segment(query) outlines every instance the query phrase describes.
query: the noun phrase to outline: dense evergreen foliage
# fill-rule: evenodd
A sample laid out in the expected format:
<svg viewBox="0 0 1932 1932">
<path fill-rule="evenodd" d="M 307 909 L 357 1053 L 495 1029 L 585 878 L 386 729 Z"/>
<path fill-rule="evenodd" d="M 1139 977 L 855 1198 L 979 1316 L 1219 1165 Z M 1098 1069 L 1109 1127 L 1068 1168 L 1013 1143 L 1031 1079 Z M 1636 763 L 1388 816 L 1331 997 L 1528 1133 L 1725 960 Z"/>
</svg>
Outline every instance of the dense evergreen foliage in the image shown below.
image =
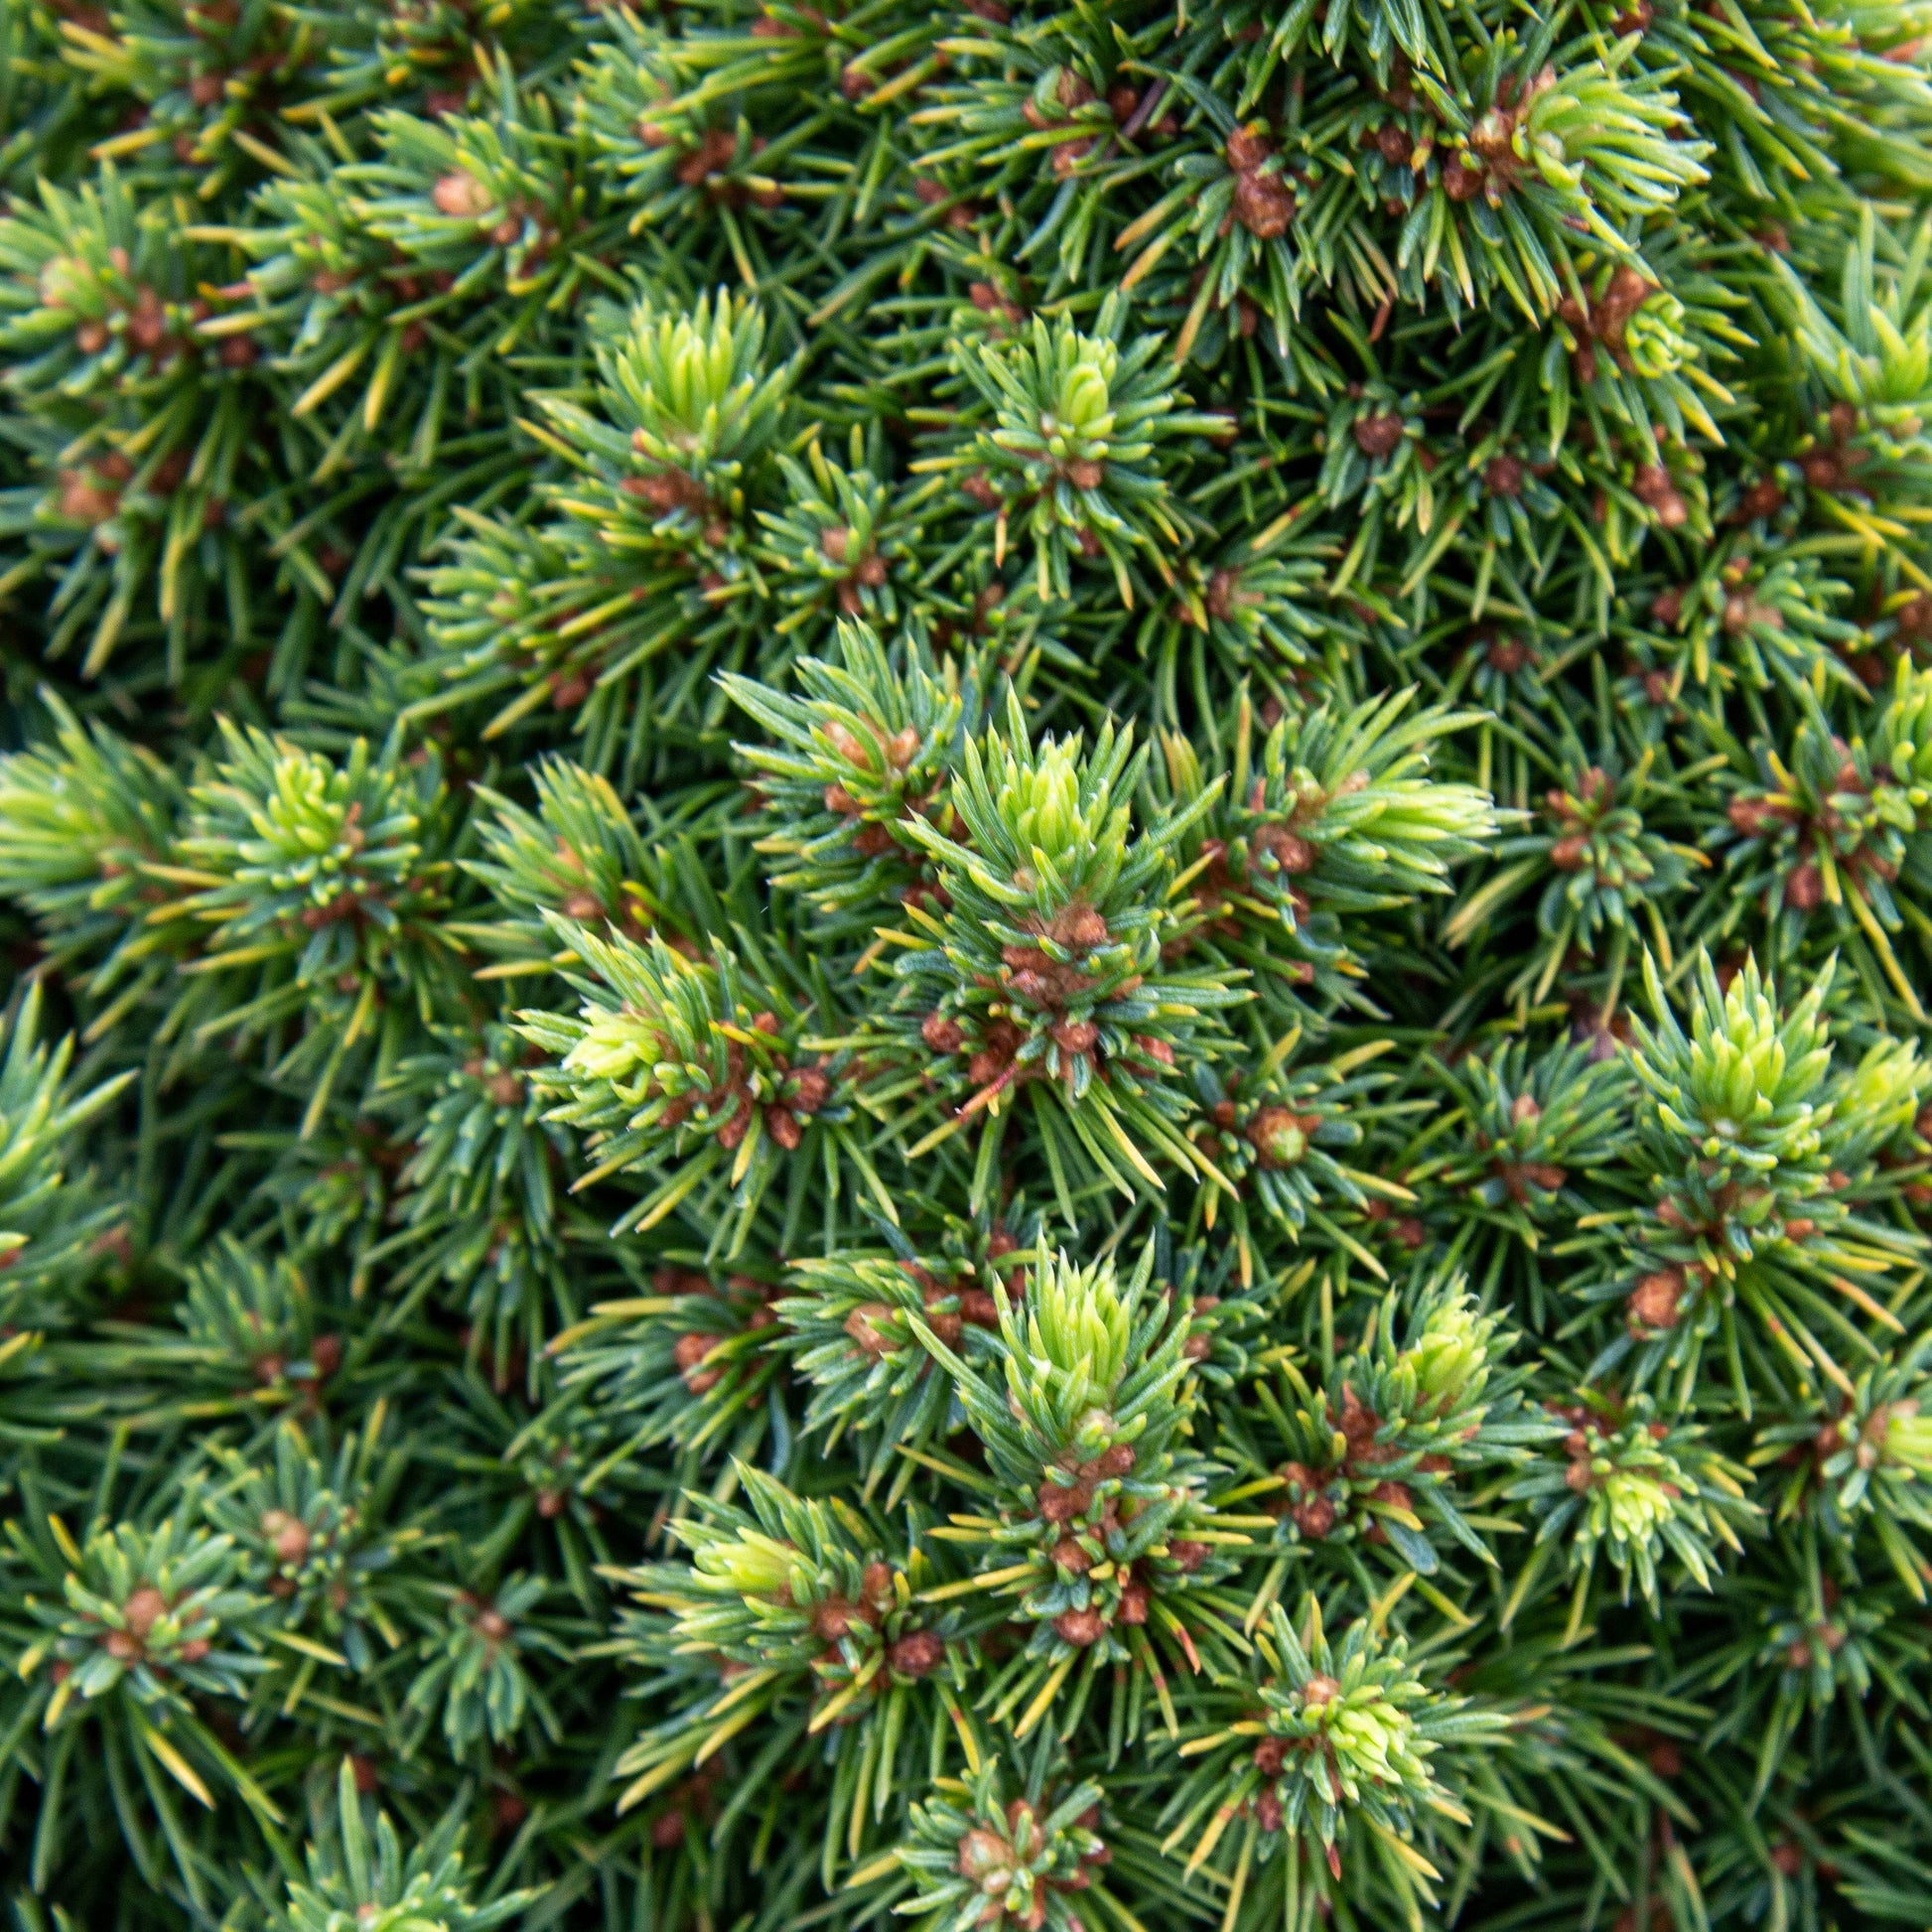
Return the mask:
<svg viewBox="0 0 1932 1932">
<path fill-rule="evenodd" d="M 1932 4 L 1795 0 L 0 0 L 0 1875 L 20 1932 L 787 1929 L 1815 1932 L 1932 1923 Z"/>
</svg>

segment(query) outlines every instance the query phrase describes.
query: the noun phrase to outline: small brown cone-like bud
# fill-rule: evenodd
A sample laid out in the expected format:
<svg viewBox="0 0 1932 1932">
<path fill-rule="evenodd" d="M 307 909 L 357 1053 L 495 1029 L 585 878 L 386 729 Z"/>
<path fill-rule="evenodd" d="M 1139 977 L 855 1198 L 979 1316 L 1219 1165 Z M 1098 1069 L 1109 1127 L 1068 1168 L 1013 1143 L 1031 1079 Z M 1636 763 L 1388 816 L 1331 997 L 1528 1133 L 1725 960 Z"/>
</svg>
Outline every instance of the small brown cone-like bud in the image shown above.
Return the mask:
<svg viewBox="0 0 1932 1932">
<path fill-rule="evenodd" d="M 1383 412 L 1356 419 L 1351 432 L 1361 453 L 1373 460 L 1390 456 L 1402 442 L 1405 428 L 1403 418 L 1392 412 Z"/>
<path fill-rule="evenodd" d="M 1091 950 L 1108 942 L 1109 932 L 1106 920 L 1097 909 L 1085 904 L 1075 904 L 1067 907 L 1056 916 L 1050 928 L 1050 936 L 1057 942 L 1072 951 L 1079 952 Z"/>
<path fill-rule="evenodd" d="M 438 211 L 454 218 L 480 218 L 496 205 L 494 196 L 488 188 L 465 171 L 459 170 L 443 176 L 434 186 L 430 197 Z"/>
<path fill-rule="evenodd" d="M 890 1304 L 868 1303 L 850 1311 L 843 1325 L 844 1331 L 865 1354 L 874 1357 L 882 1356 L 897 1344 L 878 1324 L 896 1318 L 897 1311 Z"/>
<path fill-rule="evenodd" d="M 1308 1134 L 1302 1118 L 1286 1107 L 1271 1107 L 1260 1110 L 1249 1125 L 1247 1137 L 1259 1156 L 1263 1168 L 1280 1169 L 1294 1166 L 1304 1158 L 1308 1147 Z"/>
<path fill-rule="evenodd" d="M 1280 174 L 1266 174 L 1258 171 L 1237 176 L 1233 200 L 1233 211 L 1236 219 L 1259 239 L 1276 239 L 1286 233 L 1296 209 L 1296 198 Z"/>
<path fill-rule="evenodd" d="M 133 1591 L 121 1607 L 126 1632 L 138 1642 L 145 1639 L 170 1606 L 160 1590 L 151 1586 L 145 1586 Z"/>
<path fill-rule="evenodd" d="M 1056 1632 L 1064 1641 L 1081 1648 L 1090 1647 L 1101 1639 L 1107 1629 L 1106 1619 L 1100 1611 L 1089 1608 L 1067 1610 L 1054 1619 L 1053 1626 Z"/>
<path fill-rule="evenodd" d="M 984 1881 L 1011 1870 L 1013 1854 L 1006 1842 L 993 1832 L 977 1827 L 960 1840 L 956 1863 L 959 1874 L 984 1887 Z"/>
<path fill-rule="evenodd" d="M 310 1532 L 300 1520 L 282 1510 L 272 1509 L 264 1513 L 260 1526 L 262 1535 L 269 1543 L 280 1563 L 300 1563 L 307 1557 L 311 1543 Z"/>
<path fill-rule="evenodd" d="M 891 1646 L 888 1653 L 889 1666 L 903 1677 L 924 1678 L 936 1671 L 944 1661 L 946 1644 L 935 1632 L 921 1631 L 903 1636 Z"/>
<path fill-rule="evenodd" d="M 1678 1320 L 1685 1280 L 1681 1270 L 1673 1269 L 1647 1274 L 1640 1279 L 1627 1304 L 1633 1325 L 1656 1331 L 1666 1330 L 1675 1326 Z"/>
<path fill-rule="evenodd" d="M 958 1052 L 965 1041 L 963 1032 L 957 1023 L 934 1011 L 928 1015 L 921 1026 L 921 1038 L 935 1053 L 952 1054 Z"/>
</svg>

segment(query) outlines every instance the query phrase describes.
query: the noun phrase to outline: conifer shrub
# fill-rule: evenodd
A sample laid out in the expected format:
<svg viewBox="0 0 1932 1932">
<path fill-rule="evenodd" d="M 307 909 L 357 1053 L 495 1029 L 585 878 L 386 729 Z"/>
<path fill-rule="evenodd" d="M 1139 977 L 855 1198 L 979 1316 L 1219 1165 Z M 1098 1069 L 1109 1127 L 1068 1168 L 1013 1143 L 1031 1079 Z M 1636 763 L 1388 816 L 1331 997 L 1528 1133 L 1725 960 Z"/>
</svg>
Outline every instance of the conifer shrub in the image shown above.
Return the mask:
<svg viewBox="0 0 1932 1932">
<path fill-rule="evenodd" d="M 1932 8 L 1913 0 L 1214 0 L 1204 5 L 1017 0 L 0 0 L 0 1875 L 20 1932 L 1837 1932 L 1932 1917 Z"/>
</svg>

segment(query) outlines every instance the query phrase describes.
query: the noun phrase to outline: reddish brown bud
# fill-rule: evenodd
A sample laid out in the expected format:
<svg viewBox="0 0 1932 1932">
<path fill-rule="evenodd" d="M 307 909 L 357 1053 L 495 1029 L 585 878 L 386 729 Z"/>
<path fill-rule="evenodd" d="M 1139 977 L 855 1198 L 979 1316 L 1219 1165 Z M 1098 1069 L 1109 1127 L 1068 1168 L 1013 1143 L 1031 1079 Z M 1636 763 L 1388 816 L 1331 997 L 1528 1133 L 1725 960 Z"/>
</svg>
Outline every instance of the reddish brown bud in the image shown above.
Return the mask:
<svg viewBox="0 0 1932 1932">
<path fill-rule="evenodd" d="M 1051 1029 L 1051 1036 L 1060 1049 L 1069 1055 L 1078 1056 L 1090 1053 L 1098 1042 L 1099 1029 L 1093 1022 L 1060 1021 Z"/>
<path fill-rule="evenodd" d="M 306 1558 L 311 1546 L 311 1533 L 297 1517 L 279 1509 L 271 1509 L 264 1513 L 260 1525 L 260 1532 L 273 1550 L 278 1562 L 298 1564 Z"/>
<path fill-rule="evenodd" d="M 122 1607 L 125 1631 L 138 1642 L 144 1640 L 169 1608 L 167 1599 L 158 1588 L 145 1585 L 131 1592 Z"/>
<path fill-rule="evenodd" d="M 1236 177 L 1232 207 L 1235 218 L 1258 239 L 1274 239 L 1286 233 L 1296 209 L 1296 197 L 1279 173 L 1242 173 Z"/>
<path fill-rule="evenodd" d="M 1392 167 L 1406 167 L 1411 163 L 1414 152 L 1414 140 L 1400 123 L 1391 121 L 1383 124 L 1375 133 L 1374 140 L 1376 148 L 1384 162 Z"/>
<path fill-rule="evenodd" d="M 946 1646 L 942 1638 L 932 1631 L 916 1631 L 901 1637 L 891 1646 L 888 1652 L 888 1663 L 898 1675 L 924 1679 L 938 1669 L 944 1661 Z"/>
<path fill-rule="evenodd" d="M 432 189 L 431 200 L 438 211 L 454 218 L 479 219 L 496 205 L 494 196 L 488 188 L 467 172 L 458 170 L 440 178 Z"/>
<path fill-rule="evenodd" d="M 856 1624 L 865 1621 L 853 1604 L 840 1595 L 832 1594 L 811 1607 L 809 1614 L 810 1627 L 817 1638 L 828 1644 L 836 1643 L 850 1633 Z"/>
<path fill-rule="evenodd" d="M 1796 909 L 1808 911 L 1817 907 L 1822 901 L 1824 894 L 1822 873 L 1815 861 L 1806 859 L 1790 870 L 1785 879 L 1782 897 L 1785 904 Z"/>
<path fill-rule="evenodd" d="M 1066 1642 L 1081 1648 L 1090 1647 L 1101 1639 L 1107 1628 L 1106 1619 L 1098 1609 L 1069 1609 L 1053 1619 L 1053 1626 L 1057 1634 Z"/>
<path fill-rule="evenodd" d="M 1393 412 L 1381 412 L 1356 419 L 1352 427 L 1354 440 L 1362 453 L 1373 460 L 1384 458 L 1392 454 L 1402 442 L 1405 432 L 1404 420 Z"/>
<path fill-rule="evenodd" d="M 1675 1326 L 1679 1318 L 1681 1299 L 1685 1291 L 1685 1279 L 1681 1270 L 1672 1269 L 1645 1275 L 1640 1279 L 1627 1304 L 1632 1325 L 1654 1331 L 1667 1330 Z"/>
<path fill-rule="evenodd" d="M 1261 1109 L 1249 1124 L 1247 1137 L 1257 1153 L 1261 1166 L 1266 1169 L 1284 1169 L 1298 1164 L 1307 1154 L 1309 1131 L 1314 1123 L 1314 1116 L 1304 1117 L 1285 1107 L 1276 1106 Z"/>
<path fill-rule="evenodd" d="M 1047 1481 L 1040 1485 L 1037 1508 L 1041 1519 L 1052 1524 L 1064 1524 L 1083 1514 L 1092 1506 L 1093 1486 L 1091 1482 L 1082 1481 L 1070 1486 Z"/>
<path fill-rule="evenodd" d="M 937 1053 L 954 1054 L 960 1050 L 964 1042 L 963 1031 L 957 1023 L 935 1011 L 926 1017 L 921 1027 L 921 1036 L 927 1046 Z"/>
<path fill-rule="evenodd" d="M 843 1324 L 844 1331 L 864 1353 L 875 1358 L 883 1355 L 898 1344 L 893 1337 L 881 1331 L 880 1323 L 896 1321 L 897 1311 L 888 1303 L 868 1303 L 852 1311 Z"/>
<path fill-rule="evenodd" d="M 1302 875 L 1313 869 L 1317 855 L 1315 847 L 1308 840 L 1279 825 L 1265 824 L 1257 829 L 1250 837 L 1251 848 L 1258 857 L 1266 857 L 1281 874 Z"/>
<path fill-rule="evenodd" d="M 1520 495 L 1525 478 L 1525 467 L 1519 458 L 1508 454 L 1500 454 L 1489 461 L 1484 470 L 1483 477 L 1485 488 L 1490 495 L 1513 497 Z"/>
</svg>

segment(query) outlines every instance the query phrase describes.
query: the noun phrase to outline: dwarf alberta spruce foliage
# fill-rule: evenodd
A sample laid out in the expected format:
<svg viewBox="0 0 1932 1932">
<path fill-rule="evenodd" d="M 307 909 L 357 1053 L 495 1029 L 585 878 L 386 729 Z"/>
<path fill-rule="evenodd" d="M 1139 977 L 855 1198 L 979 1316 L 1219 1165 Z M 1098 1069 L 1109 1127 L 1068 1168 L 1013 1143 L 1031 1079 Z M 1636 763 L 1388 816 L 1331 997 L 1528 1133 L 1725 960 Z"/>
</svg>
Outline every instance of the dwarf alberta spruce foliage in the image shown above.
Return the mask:
<svg viewBox="0 0 1932 1932">
<path fill-rule="evenodd" d="M 1932 17 L 1920 0 L 0 0 L 0 1889 L 19 1932 L 1849 1932 L 1932 1923 Z"/>
</svg>

